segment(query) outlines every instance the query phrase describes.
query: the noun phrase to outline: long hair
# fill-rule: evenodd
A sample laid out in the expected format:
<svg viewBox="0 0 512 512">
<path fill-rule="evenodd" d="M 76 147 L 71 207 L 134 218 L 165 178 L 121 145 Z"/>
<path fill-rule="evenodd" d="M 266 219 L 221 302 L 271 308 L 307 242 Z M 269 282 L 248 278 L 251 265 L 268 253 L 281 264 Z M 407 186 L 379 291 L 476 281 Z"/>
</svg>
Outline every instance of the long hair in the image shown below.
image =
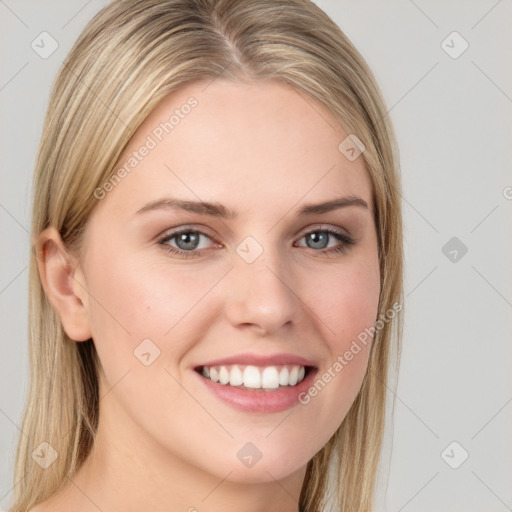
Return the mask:
<svg viewBox="0 0 512 512">
<path fill-rule="evenodd" d="M 31 235 L 33 243 L 40 232 L 51 225 L 58 230 L 66 247 L 79 254 L 86 221 L 97 202 L 94 191 L 111 177 L 121 153 L 140 125 L 162 99 L 184 85 L 200 80 L 279 80 L 325 105 L 348 134 L 354 134 L 366 146 L 362 156 L 371 181 L 378 243 L 381 286 L 378 314 L 383 315 L 403 300 L 403 256 L 399 166 L 395 138 L 379 88 L 367 64 L 341 30 L 319 7 L 307 0 L 116 0 L 100 11 L 86 26 L 63 63 L 54 83 L 45 120 L 34 173 Z M 22 512 L 55 494 L 79 468 L 91 450 L 99 421 L 98 360 L 93 339 L 78 343 L 70 340 L 44 292 L 38 271 L 36 251 L 30 253 L 29 296 L 29 350 L 31 378 L 16 456 L 14 501 L 11 512 Z M 345 419 L 326 445 L 309 461 L 299 501 L 301 512 L 319 512 L 333 499 L 335 511 L 366 512 L 371 511 L 385 425 L 388 372 L 395 354 L 398 365 L 402 332 L 401 312 L 376 331 L 363 384 Z M 45 441 L 59 454 L 54 463 L 44 470 L 33 460 L 32 452 Z"/>
</svg>

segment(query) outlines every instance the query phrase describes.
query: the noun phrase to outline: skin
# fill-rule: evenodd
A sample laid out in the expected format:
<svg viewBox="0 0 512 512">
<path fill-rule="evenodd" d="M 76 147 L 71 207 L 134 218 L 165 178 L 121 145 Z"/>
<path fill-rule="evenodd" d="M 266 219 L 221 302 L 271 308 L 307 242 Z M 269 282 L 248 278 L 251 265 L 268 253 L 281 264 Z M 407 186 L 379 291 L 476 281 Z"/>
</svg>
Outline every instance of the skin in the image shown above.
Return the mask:
<svg viewBox="0 0 512 512">
<path fill-rule="evenodd" d="M 189 85 L 166 98 L 139 128 L 119 160 L 119 168 L 155 128 L 193 95 L 199 104 L 112 190 L 99 200 L 88 220 L 82 253 L 78 259 L 66 251 L 54 227 L 43 232 L 38 242 L 45 255 L 38 260 L 43 286 L 69 337 L 78 342 L 93 338 L 101 361 L 99 431 L 91 456 L 63 490 L 31 510 L 124 511 L 296 511 L 308 461 L 324 446 L 343 420 L 359 390 L 367 366 L 370 342 L 307 404 L 274 414 L 240 412 L 217 399 L 198 378 L 192 369 L 202 362 L 247 352 L 261 354 L 291 353 L 312 359 L 322 375 L 347 350 L 360 332 L 375 323 L 380 289 L 378 255 L 370 181 L 362 157 L 350 162 L 337 148 L 347 135 L 327 108 L 294 89 L 276 82 L 236 83 L 219 80 Z M 163 209 L 137 214 L 142 205 L 166 196 L 216 202 L 239 212 L 237 219 L 223 219 L 176 209 Z M 186 258 L 167 253 L 168 246 L 178 247 L 176 237 L 162 245 L 157 241 L 181 225 L 202 231 L 198 256 Z M 356 196 L 366 201 L 368 209 L 352 206 L 306 217 L 296 215 L 301 205 L 326 201 L 343 196 Z M 305 234 L 329 228 L 351 235 L 357 242 L 341 253 L 324 252 L 341 244 L 332 235 L 320 249 Z M 148 337 L 161 352 L 148 367 L 133 355 L 135 348 Z M 238 255 L 236 247 L 250 235 L 264 250 L 251 264 Z M 263 453 L 261 459 L 249 469 L 235 455 L 249 441 Z"/>
</svg>

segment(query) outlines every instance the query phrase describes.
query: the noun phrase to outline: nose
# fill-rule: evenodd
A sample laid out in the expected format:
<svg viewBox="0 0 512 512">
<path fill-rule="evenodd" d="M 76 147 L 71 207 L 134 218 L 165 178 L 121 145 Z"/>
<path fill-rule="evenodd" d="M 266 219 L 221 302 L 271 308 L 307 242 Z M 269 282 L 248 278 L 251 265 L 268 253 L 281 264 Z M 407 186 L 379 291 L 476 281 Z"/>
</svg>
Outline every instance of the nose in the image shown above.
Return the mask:
<svg viewBox="0 0 512 512">
<path fill-rule="evenodd" d="M 301 305 L 301 301 L 298 295 L 298 283 L 295 283 L 290 268 L 286 267 L 276 250 L 271 251 L 267 249 L 254 261 L 249 263 L 242 258 L 235 254 L 234 265 L 225 284 L 227 288 L 226 292 L 225 313 L 231 324 L 237 328 L 251 328 L 261 335 L 270 335 L 276 332 L 284 326 L 290 327 L 297 320 Z"/>
</svg>

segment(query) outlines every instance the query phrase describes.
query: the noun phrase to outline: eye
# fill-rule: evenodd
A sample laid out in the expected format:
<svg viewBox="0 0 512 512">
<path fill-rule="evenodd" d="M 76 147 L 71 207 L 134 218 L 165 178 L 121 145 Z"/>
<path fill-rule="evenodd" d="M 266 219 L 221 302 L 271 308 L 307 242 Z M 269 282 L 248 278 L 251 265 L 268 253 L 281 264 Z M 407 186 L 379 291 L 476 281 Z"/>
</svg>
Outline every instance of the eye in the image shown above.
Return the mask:
<svg viewBox="0 0 512 512">
<path fill-rule="evenodd" d="M 204 240 L 212 240 L 208 235 L 197 230 L 187 229 L 183 229 L 166 235 L 157 242 L 164 247 L 169 253 L 181 256 L 186 258 L 189 257 L 199 256 L 198 252 L 207 248 L 208 243 L 204 247 Z M 168 243 L 174 240 L 175 245 Z"/>
<path fill-rule="evenodd" d="M 322 253 L 341 252 L 346 252 L 350 246 L 355 245 L 355 240 L 350 236 L 342 232 L 339 232 L 335 230 L 326 228 L 324 229 L 319 229 L 306 233 L 301 239 L 305 239 L 308 247 Z M 338 242 L 337 244 L 329 246 L 330 241 Z"/>
</svg>

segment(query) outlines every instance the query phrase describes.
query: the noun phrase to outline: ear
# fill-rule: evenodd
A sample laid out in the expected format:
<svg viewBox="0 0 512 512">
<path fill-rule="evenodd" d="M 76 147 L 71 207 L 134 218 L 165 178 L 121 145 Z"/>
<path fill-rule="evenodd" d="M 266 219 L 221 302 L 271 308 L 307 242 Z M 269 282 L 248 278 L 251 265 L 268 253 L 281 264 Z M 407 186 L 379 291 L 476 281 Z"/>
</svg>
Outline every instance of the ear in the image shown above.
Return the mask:
<svg viewBox="0 0 512 512">
<path fill-rule="evenodd" d="M 34 243 L 34 250 L 36 251 L 38 268 L 42 284 L 48 299 L 60 319 L 64 329 L 69 338 L 75 341 L 86 341 L 92 337 L 88 313 L 88 294 L 83 274 L 76 260 L 67 250 L 64 245 L 57 229 L 50 227 L 41 232 Z"/>
</svg>

